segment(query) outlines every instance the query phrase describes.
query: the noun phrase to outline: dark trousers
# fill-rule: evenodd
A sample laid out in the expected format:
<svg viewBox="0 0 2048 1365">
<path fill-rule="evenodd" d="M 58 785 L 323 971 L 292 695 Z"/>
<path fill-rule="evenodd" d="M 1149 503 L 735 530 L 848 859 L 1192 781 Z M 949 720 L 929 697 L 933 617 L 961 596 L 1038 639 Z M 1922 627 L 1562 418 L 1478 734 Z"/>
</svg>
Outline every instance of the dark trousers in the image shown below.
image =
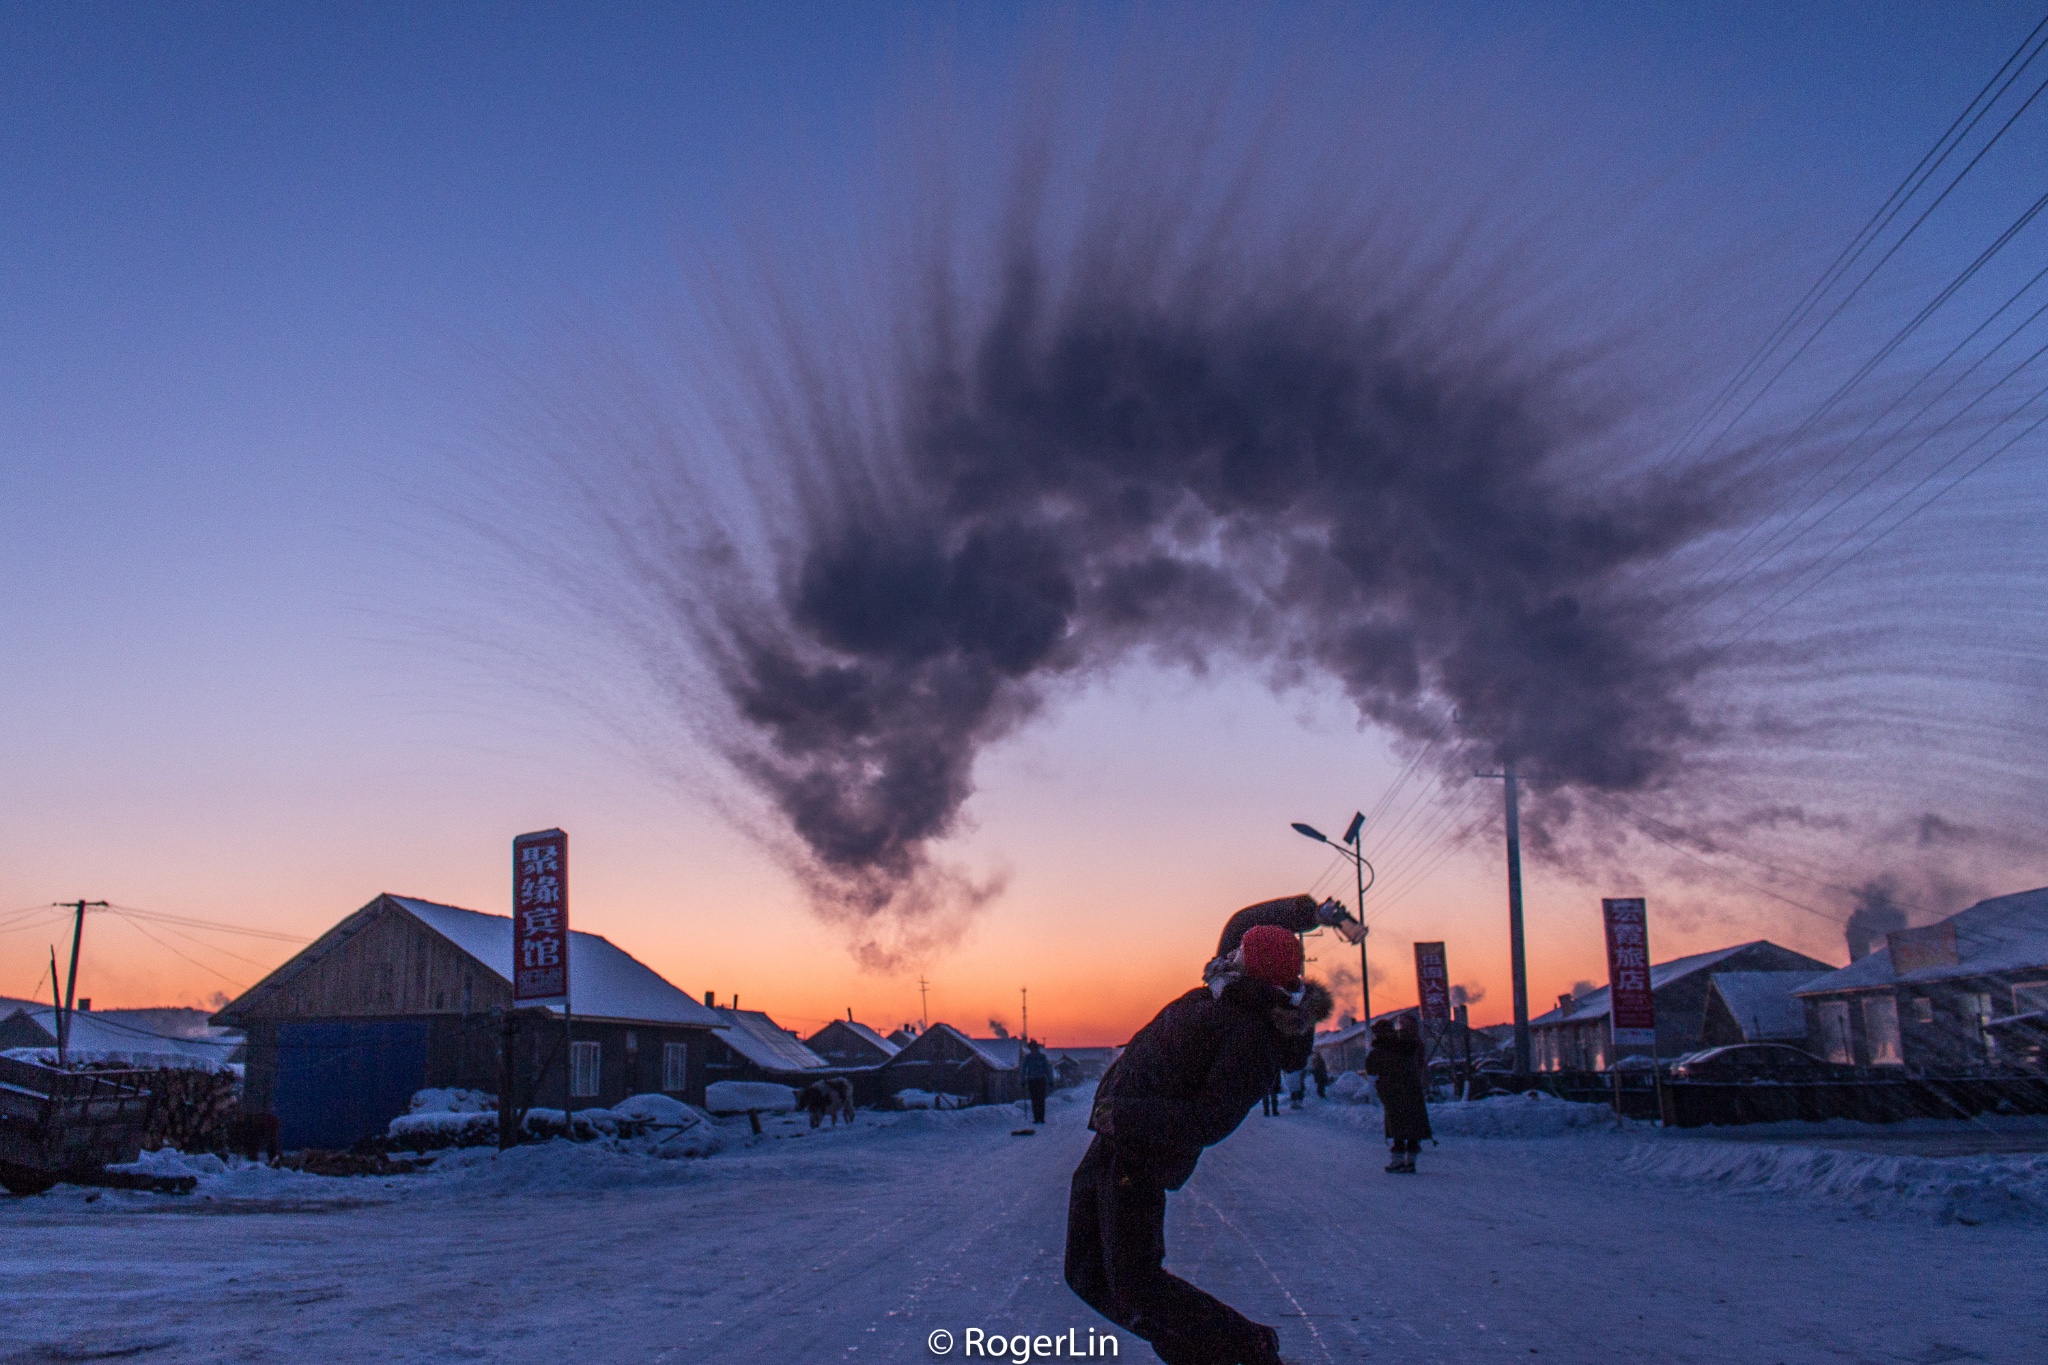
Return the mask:
<svg viewBox="0 0 2048 1365">
<path fill-rule="evenodd" d="M 1391 1143 L 1391 1149 L 1397 1154 L 1408 1154 L 1419 1153 L 1420 1147 L 1420 1140 L 1414 1139 L 1394 1139 Z"/>
<path fill-rule="evenodd" d="M 1049 1089 L 1049 1081 L 1039 1078 L 1026 1080 L 1026 1087 L 1031 1106 L 1034 1124 L 1042 1125 L 1045 1121 L 1046 1102 Z"/>
<path fill-rule="evenodd" d="M 1105 1317 L 1149 1342 L 1165 1365 L 1230 1365 L 1256 1358 L 1264 1339 L 1263 1329 L 1218 1300 L 1163 1269 L 1166 1190 L 1141 1167 L 1121 1158 L 1107 1140 L 1097 1135 L 1072 1177 L 1064 1276 L 1076 1294 Z"/>
</svg>

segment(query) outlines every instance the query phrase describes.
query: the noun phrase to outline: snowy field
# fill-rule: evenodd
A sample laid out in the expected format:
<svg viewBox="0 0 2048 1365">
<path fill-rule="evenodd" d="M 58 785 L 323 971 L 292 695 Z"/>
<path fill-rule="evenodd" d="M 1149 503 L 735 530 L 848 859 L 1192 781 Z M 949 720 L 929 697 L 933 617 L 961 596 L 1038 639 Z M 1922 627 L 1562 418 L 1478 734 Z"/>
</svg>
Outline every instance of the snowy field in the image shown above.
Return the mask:
<svg viewBox="0 0 2048 1365">
<path fill-rule="evenodd" d="M 588 1144 L 456 1153 L 420 1176 L 342 1180 L 250 1168 L 211 1175 L 187 1198 L 73 1190 L 0 1204 L 0 1361 L 808 1361 L 934 1361 L 927 1334 L 951 1331 L 957 1361 L 966 1331 L 1088 1336 L 1107 1326 L 1070 1295 L 1059 1277 L 1067 1179 L 1087 1140 L 1078 1097 L 1063 1093 L 1037 1136 L 1013 1138 L 1013 1109 L 861 1116 L 855 1128 L 811 1133 L 798 1119 L 771 1118 L 767 1138 L 749 1140 L 744 1119 L 724 1123 L 725 1149 L 702 1159 L 656 1160 Z M 1300 1362 L 2027 1362 L 2048 1361 L 2048 1132 L 2026 1122 L 1920 1127 L 1928 1142 L 1955 1128 L 1999 1151 L 1934 1158 L 1898 1149 L 1891 1133 L 1743 1133 L 1739 1139 L 1615 1127 L 1600 1109 L 1509 1099 L 1435 1109 L 1441 1145 L 1424 1149 L 1417 1178 L 1385 1176 L 1375 1110 L 1327 1104 L 1271 1120 L 1254 1113 L 1170 1203 L 1170 1265 L 1281 1331 L 1286 1355 Z M 1122 1359 L 1154 1359 L 1127 1336 Z"/>
</svg>

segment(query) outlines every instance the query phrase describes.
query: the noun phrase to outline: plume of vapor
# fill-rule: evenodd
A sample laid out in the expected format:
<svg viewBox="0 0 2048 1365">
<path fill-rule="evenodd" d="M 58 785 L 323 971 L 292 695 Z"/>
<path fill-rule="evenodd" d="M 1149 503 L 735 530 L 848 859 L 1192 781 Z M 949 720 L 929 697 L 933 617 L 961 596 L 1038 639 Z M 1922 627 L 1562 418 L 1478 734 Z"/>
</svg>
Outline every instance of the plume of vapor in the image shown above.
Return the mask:
<svg viewBox="0 0 2048 1365">
<path fill-rule="evenodd" d="M 1361 715 L 1454 773 L 1514 764 L 1536 784 L 1530 847 L 1542 852 L 1546 819 L 1588 813 L 1569 794 L 1652 792 L 1721 737 L 1714 658 L 1690 632 L 1685 552 L 1750 516 L 1770 481 L 1735 452 L 1659 464 L 1643 457 L 1658 426 L 1634 383 L 1641 319 L 1558 288 L 1559 266 L 1503 213 L 1445 221 L 1426 160 L 1398 176 L 1361 176 L 1349 152 L 1361 130 L 1314 127 L 1280 107 L 1253 109 L 1261 137 L 1226 138 L 1217 110 L 1152 86 L 1153 106 L 1113 100 L 1084 138 L 1055 119 L 1024 123 L 995 158 L 978 146 L 974 163 L 904 180 L 906 211 L 878 260 L 836 274 L 829 260 L 708 291 L 716 345 L 643 386 L 643 401 L 604 415 L 606 457 L 574 468 L 609 548 L 593 597 L 637 640 L 666 697 L 759 797 L 742 818 L 877 969 L 941 947 L 1002 881 L 974 878 L 939 855 L 964 822 L 978 756 L 1069 688 L 1134 660 L 1250 663 L 1278 686 L 1333 679 Z"/>
</svg>

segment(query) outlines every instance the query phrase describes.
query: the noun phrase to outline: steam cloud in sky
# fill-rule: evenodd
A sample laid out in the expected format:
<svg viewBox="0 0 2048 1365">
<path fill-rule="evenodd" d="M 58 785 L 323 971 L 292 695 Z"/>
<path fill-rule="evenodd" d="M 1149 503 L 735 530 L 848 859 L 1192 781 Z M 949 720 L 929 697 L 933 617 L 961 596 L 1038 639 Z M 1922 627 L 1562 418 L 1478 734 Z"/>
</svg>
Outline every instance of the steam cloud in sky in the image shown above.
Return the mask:
<svg viewBox="0 0 2048 1365">
<path fill-rule="evenodd" d="M 938 855 L 974 790 L 975 759 L 1069 687 L 1133 661 L 1249 664 L 1278 686 L 1332 679 L 1366 720 L 1455 773 L 1515 764 L 1541 794 L 1653 792 L 1727 735 L 1716 685 L 1726 660 L 1702 639 L 1687 551 L 1754 518 L 1772 484 L 1743 449 L 1664 460 L 1672 418 L 1638 384 L 1663 334 L 1630 305 L 1557 284 L 1585 262 L 1553 259 L 1558 240 L 1516 226 L 1556 207 L 1541 200 L 1459 217 L 1442 202 L 1490 200 L 1497 186 L 1427 156 L 1365 173 L 1351 164 L 1364 133 L 1266 109 L 1264 139 L 1231 140 L 1202 107 L 1133 98 L 1081 119 L 1022 121 L 1006 152 L 903 177 L 901 217 L 876 216 L 888 247 L 839 277 L 815 261 L 719 284 L 710 308 L 720 340 L 677 368 L 683 397 L 612 418 L 607 458 L 579 470 L 632 605 L 614 608 L 672 697 L 764 803 L 757 830 L 876 967 L 946 941 L 965 910 L 992 893 Z"/>
</svg>

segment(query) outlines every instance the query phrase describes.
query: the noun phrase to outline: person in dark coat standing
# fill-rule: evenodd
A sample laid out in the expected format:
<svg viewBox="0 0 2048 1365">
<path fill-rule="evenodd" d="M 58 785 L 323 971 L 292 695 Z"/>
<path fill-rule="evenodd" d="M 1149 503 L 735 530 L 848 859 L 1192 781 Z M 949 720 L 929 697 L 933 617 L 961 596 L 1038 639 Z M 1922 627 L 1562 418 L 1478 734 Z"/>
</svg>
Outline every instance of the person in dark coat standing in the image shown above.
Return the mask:
<svg viewBox="0 0 2048 1365">
<path fill-rule="evenodd" d="M 1327 1063 L 1320 1052 L 1312 1052 L 1310 1067 L 1310 1075 L 1314 1082 L 1319 1100 L 1327 1098 L 1327 1092 L 1331 1077 Z"/>
<path fill-rule="evenodd" d="M 1373 1045 L 1366 1059 L 1365 1072 L 1373 1077 L 1384 1114 L 1384 1131 L 1392 1146 L 1393 1160 L 1385 1169 L 1390 1173 L 1416 1173 L 1416 1160 L 1422 1140 L 1434 1138 L 1429 1123 L 1423 1079 L 1423 1059 L 1419 1036 L 1405 1025 L 1410 1016 L 1403 1016 L 1403 1028 L 1386 1019 L 1372 1025 Z"/>
<path fill-rule="evenodd" d="M 1034 1125 L 1044 1125 L 1047 1098 L 1053 1078 L 1053 1069 L 1040 1043 L 1034 1040 L 1029 1042 L 1026 1054 L 1020 1066 L 1021 1076 L 1030 1100 Z"/>
<path fill-rule="evenodd" d="M 1149 1342 L 1166 1365 L 1280 1365 L 1276 1329 L 1253 1321 L 1163 1268 L 1166 1195 L 1189 1180 L 1204 1148 L 1226 1139 L 1281 1072 L 1305 1065 L 1316 1025 L 1331 1012 L 1331 997 L 1318 983 L 1302 981 L 1303 949 L 1291 922 L 1305 912 L 1314 928 L 1315 901 L 1302 897 L 1253 907 L 1234 918 L 1204 975 L 1205 983 L 1170 1003 L 1135 1036 L 1101 1081 L 1089 1123 L 1096 1136 L 1072 1177 L 1064 1276 L 1077 1295 L 1112 1321 Z M 1241 924 L 1246 914 L 1270 910 L 1271 918 Z"/>
</svg>

